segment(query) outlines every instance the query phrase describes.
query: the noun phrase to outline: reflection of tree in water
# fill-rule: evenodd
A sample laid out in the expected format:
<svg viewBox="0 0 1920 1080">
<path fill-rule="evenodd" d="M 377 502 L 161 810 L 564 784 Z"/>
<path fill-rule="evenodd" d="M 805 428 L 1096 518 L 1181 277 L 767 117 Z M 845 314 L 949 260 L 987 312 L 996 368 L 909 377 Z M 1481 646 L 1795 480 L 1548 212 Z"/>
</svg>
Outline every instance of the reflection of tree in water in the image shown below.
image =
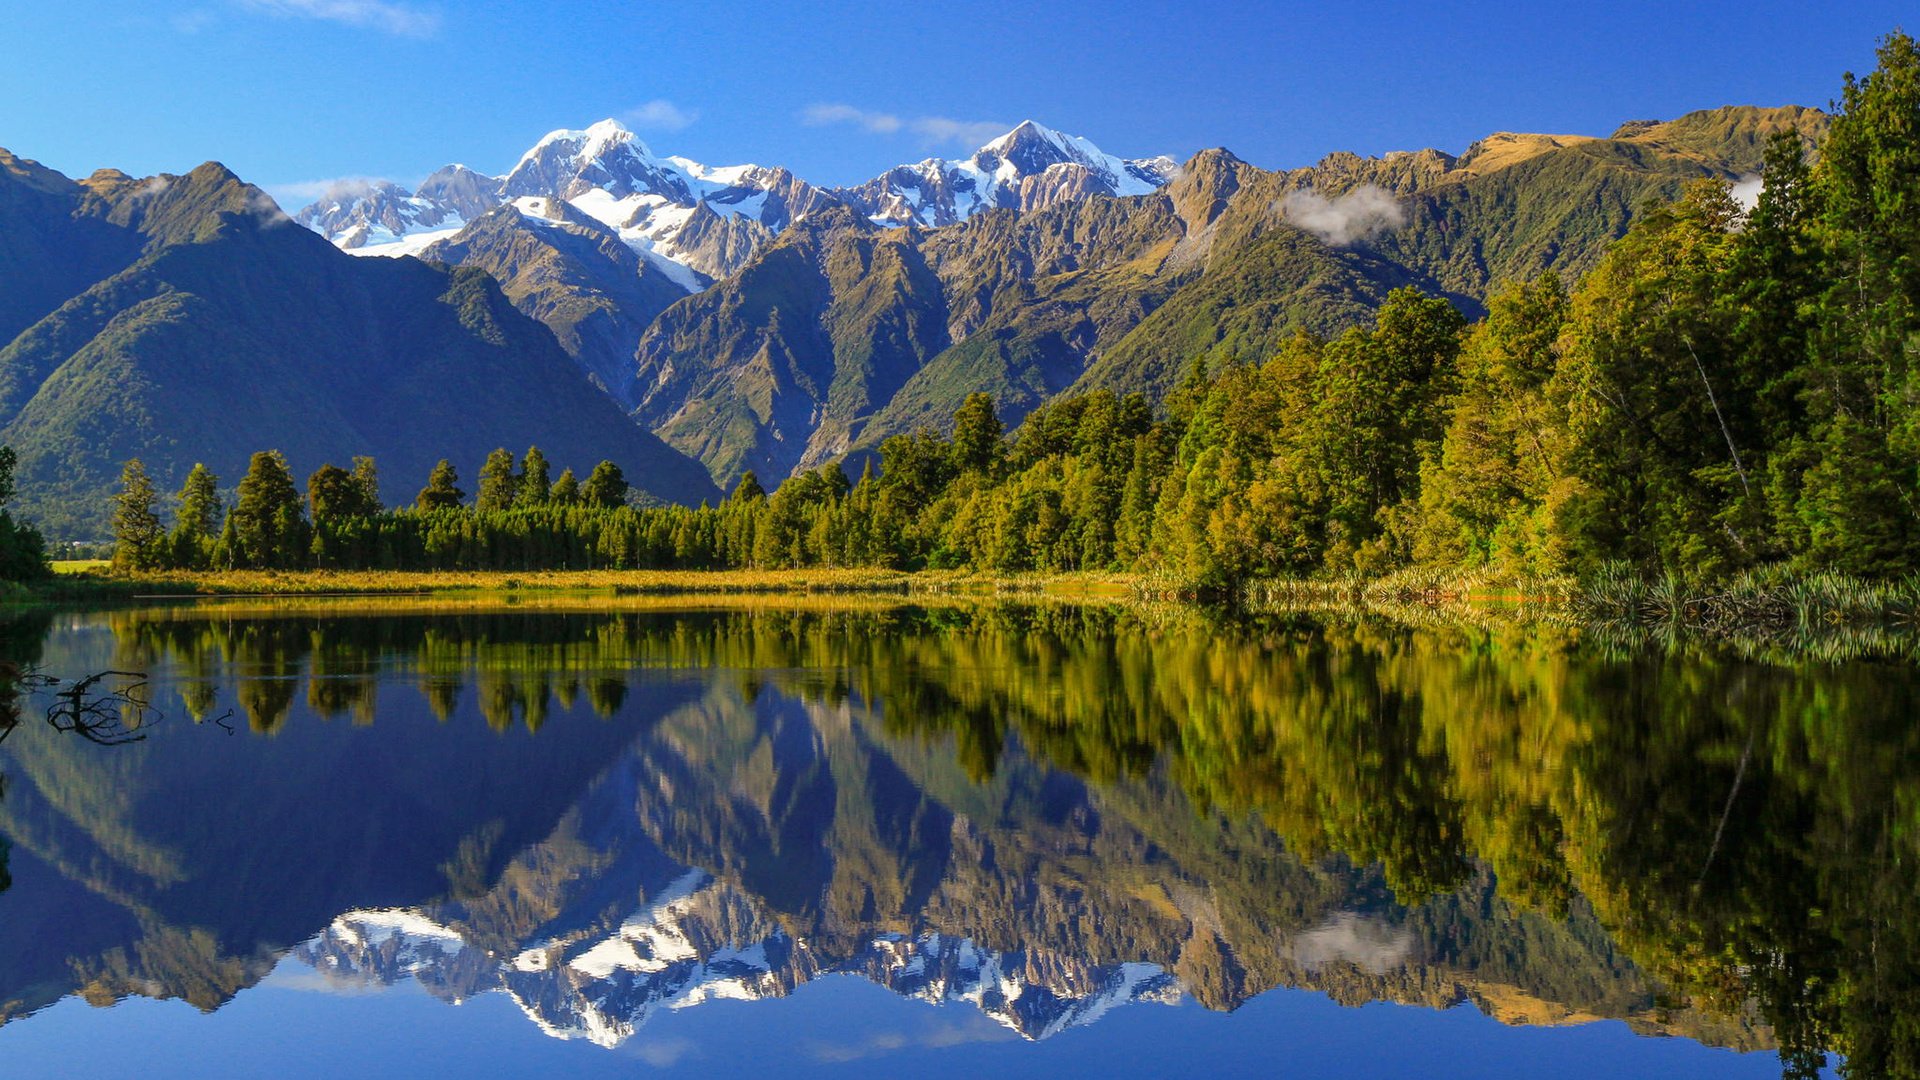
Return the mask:
<svg viewBox="0 0 1920 1080">
<path fill-rule="evenodd" d="M 1673 997 L 1734 1017 L 1754 1002 L 1781 1041 L 1788 1072 L 1806 1073 L 1828 1048 L 1847 1052 L 1856 1075 L 1914 1075 L 1920 1025 L 1915 860 L 1920 857 L 1920 736 L 1905 719 L 1920 682 L 1910 665 L 1875 662 L 1870 647 L 1805 663 L 1781 651 L 1738 655 L 1680 643 L 1593 650 L 1565 631 L 1409 627 L 1380 620 L 1224 619 L 1197 612 L 1059 606 L 886 612 L 784 611 L 243 618 L 199 611 L 116 614 L 115 634 L 129 661 L 169 659 L 193 716 L 205 715 L 223 677 L 256 731 L 284 724 L 304 677 L 307 703 L 320 717 L 372 718 L 381 666 L 414 684 L 443 721 L 468 700 L 491 728 L 538 728 L 554 710 L 620 711 L 637 668 L 735 671 L 747 700 L 761 682 L 817 704 L 869 704 L 892 733 L 948 752 L 977 783 L 995 777 L 1019 753 L 1120 792 L 1125 780 L 1164 775 L 1196 803 L 1234 821 L 1253 815 L 1298 854 L 1380 864 L 1386 883 L 1417 919 L 1455 919 L 1453 890 L 1490 870 L 1504 899 L 1550 916 L 1591 909 L 1623 952 L 1669 985 Z M 1200 986 L 1233 984 L 1239 959 L 1198 948 L 1182 961 Z M 1497 968 L 1501 941 L 1435 934 Z M 808 822 L 793 794 L 805 786 L 770 788 L 796 829 Z M 770 871 L 756 886 L 777 894 L 787 877 Z M 793 842 L 789 859 L 821 847 Z"/>
</svg>

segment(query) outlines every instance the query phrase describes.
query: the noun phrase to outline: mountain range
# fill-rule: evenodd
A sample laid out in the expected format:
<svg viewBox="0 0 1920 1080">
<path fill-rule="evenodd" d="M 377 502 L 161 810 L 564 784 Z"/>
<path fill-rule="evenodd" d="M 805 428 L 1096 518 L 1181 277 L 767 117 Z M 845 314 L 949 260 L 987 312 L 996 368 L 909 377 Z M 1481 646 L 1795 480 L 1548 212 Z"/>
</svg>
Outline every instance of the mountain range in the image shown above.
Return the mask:
<svg viewBox="0 0 1920 1080">
<path fill-rule="evenodd" d="M 352 252 L 402 254 L 487 269 L 521 309 L 547 323 L 578 362 L 645 427 L 702 463 L 723 488 L 748 469 L 767 479 L 873 451 L 886 436 L 945 424 L 968 392 L 990 391 L 1008 425 L 1051 396 L 1100 387 L 1162 398 L 1197 356 L 1214 363 L 1258 357 L 1298 329 L 1328 334 L 1365 320 L 1390 289 L 1411 284 L 1448 296 L 1472 314 L 1495 282 L 1552 271 L 1571 276 L 1590 268 L 1648 197 L 1669 197 L 1694 178 L 1751 178 L 1768 134 L 1792 129 L 1815 142 L 1827 123 L 1818 109 L 1725 107 L 1664 122 L 1628 122 L 1607 138 L 1496 132 L 1456 156 L 1433 149 L 1371 157 L 1339 152 L 1306 169 L 1261 170 L 1218 148 L 1188 157 L 1122 160 L 1081 139 L 1027 121 L 963 159 L 898 166 L 861 185 L 826 188 L 762 166 L 708 167 L 655 153 L 612 121 L 548 135 L 503 177 L 484 178 L 496 207 L 472 222 L 447 192 L 461 167 L 440 170 L 416 193 L 342 194 L 301 211 L 299 218 Z M 390 207 L 420 206 L 413 219 Z"/>
<path fill-rule="evenodd" d="M 1217 148 L 1188 156 L 1122 160 L 1081 139 L 1027 121 L 960 161 L 929 159 L 845 188 L 815 185 L 778 166 L 710 166 L 655 151 L 612 120 L 548 134 L 499 176 L 451 164 L 411 190 L 382 180 L 347 183 L 289 218 L 263 193 L 218 165 L 142 179 L 105 169 L 79 182 L 0 150 L 0 433 L 20 453 L 20 507 L 56 536 L 101 536 L 119 464 L 140 455 L 166 490 L 201 460 L 232 484 L 253 450 L 279 447 L 300 471 L 362 453 L 380 460 L 390 502 L 404 502 L 437 458 L 450 457 L 469 479 L 488 449 L 539 444 L 559 468 L 614 459 L 649 496 L 685 502 L 713 497 L 750 469 L 769 482 L 836 459 L 853 467 L 890 435 L 945 425 L 968 392 L 989 391 L 1009 426 L 1049 397 L 1101 387 L 1160 400 L 1192 365 L 1259 358 L 1297 330 L 1328 334 L 1365 321 L 1391 288 L 1416 284 L 1474 313 L 1494 283 L 1551 271 L 1573 276 L 1591 267 L 1644 203 L 1701 177 L 1750 178 L 1768 134 L 1791 129 L 1816 142 L 1828 119 L 1816 109 L 1732 107 L 1625 125 L 1608 137 L 1495 133 L 1456 156 L 1433 149 L 1371 157 L 1338 152 L 1299 170 L 1263 170 Z"/>
</svg>

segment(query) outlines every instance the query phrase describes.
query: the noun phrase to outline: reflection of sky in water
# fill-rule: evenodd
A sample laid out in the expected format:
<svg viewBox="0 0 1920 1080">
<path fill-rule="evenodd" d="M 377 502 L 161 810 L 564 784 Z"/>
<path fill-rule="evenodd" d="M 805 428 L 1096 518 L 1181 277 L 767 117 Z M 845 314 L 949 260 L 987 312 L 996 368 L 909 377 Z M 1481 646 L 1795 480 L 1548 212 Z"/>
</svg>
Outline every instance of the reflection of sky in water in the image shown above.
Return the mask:
<svg viewBox="0 0 1920 1080">
<path fill-rule="evenodd" d="M 1644 1039 L 1617 1021 L 1563 1028 L 1509 1028 L 1465 1007 L 1440 1012 L 1385 1003 L 1346 1009 L 1312 993 L 1269 992 L 1229 1015 L 1191 1005 L 1134 1007 L 1097 1025 L 1031 1044 L 975 1012 L 905 1000 L 855 977 L 830 978 L 804 986 L 790 997 L 754 1003 L 720 1002 L 664 1015 L 629 1042 L 613 1050 L 545 1038 L 498 992 L 450 1008 L 407 982 L 375 991 L 340 993 L 297 962 L 283 962 L 270 978 L 213 1014 L 201 1015 L 182 1003 L 132 999 L 105 1011 L 70 999 L 23 1024 L 0 1030 L 0 1051 L 11 1074 L 151 1078 L 262 1075 L 285 1077 L 566 1075 L 572 1077 L 630 1077 L 643 1070 L 676 1075 L 839 1076 L 849 1071 L 926 1078 L 1007 1075 L 1099 1076 L 1580 1077 L 1778 1077 L 1778 1064 L 1767 1055 L 1739 1055 L 1677 1039 Z"/>
<path fill-rule="evenodd" d="M 176 931 L 207 930 L 253 970 L 213 1011 L 135 996 L 101 1009 L 72 997 L 0 1026 L 0 1061 L 10 1073 L 115 1076 L 734 1073 L 968 1075 L 1775 1076 L 1778 1059 L 1635 1035 L 1620 1021 L 1533 1027 L 1502 1025 L 1473 1007 L 1341 1006 L 1323 995 L 1482 1002 L 1497 1015 L 1551 1023 L 1646 1012 L 1641 990 L 1545 983 L 1544 998 L 1514 989 L 1549 969 L 1476 971 L 1471 939 L 1519 932 L 1484 880 L 1463 885 L 1461 906 L 1415 930 L 1371 869 L 1304 872 L 1267 832 L 1249 844 L 1243 822 L 1222 829 L 1228 848 L 1189 836 L 1193 806 L 1158 773 L 1107 775 L 1094 784 L 1041 764 L 1014 725 L 978 776 L 959 744 L 1005 708 L 936 710 L 1009 681 L 1043 689 L 1075 685 L 1104 697 L 1100 670 L 1059 672 L 1004 650 L 1026 636 L 1018 626 L 970 655 L 939 629 L 917 628 L 898 680 L 877 690 L 843 654 L 726 652 L 782 636 L 756 624 L 695 623 L 683 649 L 676 615 L 609 629 L 578 612 L 565 624 L 518 619 L 462 629 L 437 623 L 423 646 L 367 619 L 227 626 L 220 647 L 152 644 L 156 694 L 177 712 L 153 741 L 111 757 L 68 754 L 39 730 L 14 736 L 2 813 L 56 825 L 62 868 L 18 847 L 15 889 L 0 894 L 0 974 L 47 1002 L 111 971 L 124 994 L 167 993 L 133 955 L 137 931 L 64 937 L 55 885 L 81 895 L 89 865 Z M 105 620 L 63 616 L 54 631 L 61 670 L 105 669 L 126 659 Z M 193 683 L 219 686 L 218 708 L 259 706 L 232 738 L 176 715 Z M 19 910 L 41 915 L 38 969 L 11 957 Z M 1602 983 L 1622 973 L 1590 939 L 1562 948 Z M 901 890 L 868 915 L 827 894 L 859 884 Z M 904 699 L 956 727 L 895 728 L 886 709 Z M 285 892 L 237 898 L 227 877 L 242 868 Z M 1203 981 L 1253 960 L 1266 966 L 1243 986 Z M 1045 905 L 1021 900 L 1036 865 Z M 179 806 L 178 790 L 200 791 L 215 807 Z M 69 955 L 79 976 L 48 990 Z M 247 833 L 257 807 L 273 826 Z"/>
</svg>

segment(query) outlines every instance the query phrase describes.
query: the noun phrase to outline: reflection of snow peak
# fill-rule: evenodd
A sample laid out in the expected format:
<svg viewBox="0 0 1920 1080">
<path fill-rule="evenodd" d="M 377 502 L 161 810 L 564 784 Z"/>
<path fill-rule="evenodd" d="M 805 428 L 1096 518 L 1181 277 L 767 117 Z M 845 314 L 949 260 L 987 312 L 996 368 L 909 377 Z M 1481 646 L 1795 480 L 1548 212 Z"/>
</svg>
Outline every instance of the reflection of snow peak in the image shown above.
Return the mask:
<svg viewBox="0 0 1920 1080">
<path fill-rule="evenodd" d="M 751 899 L 697 870 L 688 870 L 608 934 L 544 940 L 503 959 L 471 944 L 453 928 L 411 911 L 358 911 L 345 914 L 294 953 L 332 982 L 389 984 L 410 978 L 452 1002 L 488 990 L 504 990 L 542 1031 L 556 1038 L 581 1038 L 610 1048 L 630 1037 L 660 1008 L 679 1009 L 718 999 L 755 1000 L 782 995 L 822 974 L 859 974 L 899 994 L 935 1004 L 968 1003 L 1026 1038 L 1041 1039 L 1099 1019 L 1115 1006 L 1136 1001 L 1173 1003 L 1180 991 L 1172 976 L 1153 964 L 1135 963 L 1082 969 L 1082 977 L 1039 981 L 1022 953 L 998 953 L 941 933 L 878 936 L 848 956 L 830 961 L 777 928 L 751 942 L 727 941 L 723 926 L 767 925 Z M 1037 965 L 1054 971 L 1074 965 Z"/>
</svg>

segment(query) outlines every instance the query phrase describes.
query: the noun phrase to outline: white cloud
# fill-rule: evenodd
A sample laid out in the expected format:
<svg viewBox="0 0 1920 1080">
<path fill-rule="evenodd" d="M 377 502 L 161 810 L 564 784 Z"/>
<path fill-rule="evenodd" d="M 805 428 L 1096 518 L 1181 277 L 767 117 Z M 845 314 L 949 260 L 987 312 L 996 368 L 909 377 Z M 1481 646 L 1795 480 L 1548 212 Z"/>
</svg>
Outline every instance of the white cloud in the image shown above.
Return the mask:
<svg viewBox="0 0 1920 1080">
<path fill-rule="evenodd" d="M 1730 196 L 1743 211 L 1750 213 L 1756 208 L 1763 188 L 1763 178 L 1755 173 L 1742 176 L 1730 186 Z"/>
<path fill-rule="evenodd" d="M 969 149 L 977 148 L 1010 130 L 1011 125 L 990 121 L 968 121 L 939 117 L 921 117 L 912 121 L 910 127 L 930 143 L 939 144 L 956 144 Z"/>
<path fill-rule="evenodd" d="M 264 191 L 256 189 L 248 196 L 248 209 L 258 217 L 262 226 L 269 229 L 292 223 L 292 219 L 285 213 L 274 199 Z"/>
<path fill-rule="evenodd" d="M 1289 193 L 1276 204 L 1289 223 L 1316 236 L 1329 245 L 1344 246 L 1405 223 L 1404 211 L 1391 193 L 1375 185 L 1363 184 L 1339 196 L 1329 198 L 1311 190 L 1297 190 Z"/>
<path fill-rule="evenodd" d="M 846 104 L 818 103 L 806 107 L 801 114 L 802 122 L 813 127 L 837 124 L 850 124 L 875 134 L 891 134 L 899 131 L 903 125 L 899 117 L 892 114 L 862 110 Z"/>
<path fill-rule="evenodd" d="M 699 118 L 699 111 L 684 109 L 665 99 L 656 99 L 647 102 L 629 111 L 625 118 L 636 127 L 670 131 L 679 131 L 689 126 Z"/>
<path fill-rule="evenodd" d="M 433 36 L 440 29 L 441 19 L 437 13 L 389 0 L 236 0 L 245 9 L 281 17 L 316 19 L 371 29 L 398 36 L 425 38 Z"/>
<path fill-rule="evenodd" d="M 377 187 L 390 181 L 377 177 L 347 176 L 265 185 L 265 189 L 277 200 L 290 203 L 307 203 L 327 198 L 347 199 L 368 194 Z"/>
<path fill-rule="evenodd" d="M 843 124 L 857 127 L 870 133 L 888 135 L 906 131 L 918 136 L 927 145 L 953 145 L 973 149 L 1006 132 L 1012 125 L 991 121 L 963 120 L 937 116 L 922 116 L 904 119 L 895 113 L 862 109 L 842 103 L 815 103 L 800 112 L 800 121 L 811 126 Z"/>
</svg>

